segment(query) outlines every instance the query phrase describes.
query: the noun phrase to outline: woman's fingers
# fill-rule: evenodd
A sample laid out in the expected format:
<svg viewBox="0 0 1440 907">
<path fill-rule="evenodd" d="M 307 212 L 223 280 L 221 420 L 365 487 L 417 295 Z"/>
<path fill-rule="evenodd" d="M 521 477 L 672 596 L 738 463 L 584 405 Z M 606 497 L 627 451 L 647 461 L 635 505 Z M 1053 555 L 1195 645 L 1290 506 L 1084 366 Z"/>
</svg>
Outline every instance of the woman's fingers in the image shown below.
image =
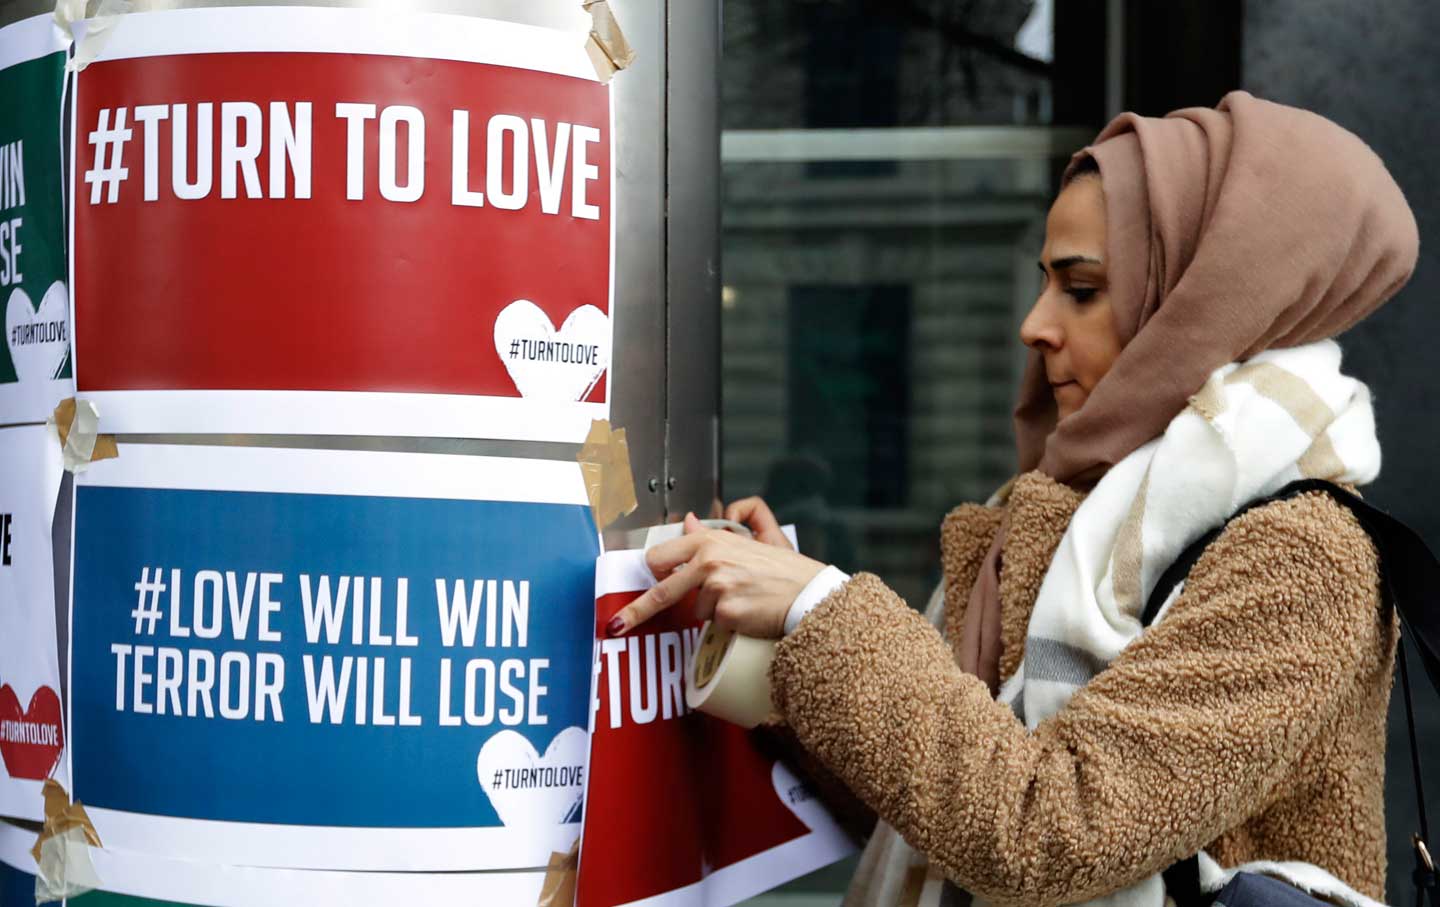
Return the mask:
<svg viewBox="0 0 1440 907">
<path fill-rule="evenodd" d="M 721 595 L 721 589 L 712 581 L 704 581 L 699 586 L 695 596 L 694 616 L 697 621 L 711 620 L 715 614 L 717 604 Z"/>
<path fill-rule="evenodd" d="M 706 540 L 708 532 L 688 532 L 685 535 L 657 544 L 646 551 L 645 556 L 646 565 L 657 579 L 663 579 L 679 566 L 692 560 Z"/>
<path fill-rule="evenodd" d="M 778 524 L 769 507 L 761 497 L 753 496 L 732 502 L 725 510 L 724 518 L 743 523 L 753 530 L 758 530 L 772 526 L 778 529 Z"/>
<path fill-rule="evenodd" d="M 726 519 L 742 523 L 751 529 L 757 540 L 775 546 L 790 549 L 794 548 L 781 529 L 776 518 L 770 508 L 762 498 L 755 496 L 735 501 L 726 508 L 724 515 Z"/>
<path fill-rule="evenodd" d="M 619 636 L 675 604 L 703 581 L 702 570 L 692 568 L 675 571 L 643 593 L 614 616 L 605 629 L 610 636 Z"/>
<path fill-rule="evenodd" d="M 708 529 L 691 513 L 685 517 L 686 535 L 655 545 L 645 553 L 646 565 L 658 582 L 615 616 L 606 627 L 611 636 L 619 635 L 636 626 L 676 603 L 704 581 L 704 572 L 700 567 L 703 560 L 702 547 L 722 533 Z"/>
</svg>

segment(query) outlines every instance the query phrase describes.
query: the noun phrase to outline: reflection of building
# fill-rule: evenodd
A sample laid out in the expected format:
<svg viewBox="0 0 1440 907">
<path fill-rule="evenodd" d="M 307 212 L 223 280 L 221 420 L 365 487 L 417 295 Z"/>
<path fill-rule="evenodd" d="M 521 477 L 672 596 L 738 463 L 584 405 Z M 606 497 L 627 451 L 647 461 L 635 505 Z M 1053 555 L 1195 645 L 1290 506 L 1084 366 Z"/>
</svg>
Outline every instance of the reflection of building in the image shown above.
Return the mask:
<svg viewBox="0 0 1440 907">
<path fill-rule="evenodd" d="M 722 115 L 726 129 L 1039 124 L 1050 122 L 1052 77 L 1049 62 L 1015 49 L 1023 28 L 1027 50 L 1048 51 L 1048 0 L 806 0 L 727 0 L 724 10 L 725 77 L 722 81 Z"/>
</svg>

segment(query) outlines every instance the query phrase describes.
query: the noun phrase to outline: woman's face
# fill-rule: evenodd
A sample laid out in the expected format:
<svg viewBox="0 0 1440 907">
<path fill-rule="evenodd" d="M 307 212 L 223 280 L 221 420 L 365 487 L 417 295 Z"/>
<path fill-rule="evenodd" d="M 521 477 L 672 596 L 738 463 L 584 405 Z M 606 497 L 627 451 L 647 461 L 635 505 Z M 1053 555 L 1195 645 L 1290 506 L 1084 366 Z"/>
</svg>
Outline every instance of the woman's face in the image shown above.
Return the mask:
<svg viewBox="0 0 1440 907">
<path fill-rule="evenodd" d="M 1041 353 L 1061 419 L 1077 411 L 1119 355 L 1122 345 L 1116 327 L 1108 290 L 1105 256 L 1106 242 L 1106 213 L 1099 174 L 1090 174 L 1074 179 L 1060 194 L 1050 209 L 1039 267 L 1045 275 L 1042 292 L 1020 328 L 1021 342 Z"/>
</svg>

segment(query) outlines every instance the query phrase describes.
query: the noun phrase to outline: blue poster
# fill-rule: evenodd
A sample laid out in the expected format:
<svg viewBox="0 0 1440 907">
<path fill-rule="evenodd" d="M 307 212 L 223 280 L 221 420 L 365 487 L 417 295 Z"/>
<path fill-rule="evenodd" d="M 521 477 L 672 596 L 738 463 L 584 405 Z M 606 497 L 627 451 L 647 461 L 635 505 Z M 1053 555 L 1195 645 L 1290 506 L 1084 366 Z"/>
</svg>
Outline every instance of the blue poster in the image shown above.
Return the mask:
<svg viewBox="0 0 1440 907">
<path fill-rule="evenodd" d="M 128 445 L 118 459 L 98 463 L 76 479 L 71 649 L 71 764 L 75 798 L 85 803 L 107 848 L 237 864 L 315 868 L 467 870 L 544 866 L 551 851 L 567 849 L 578 833 L 590 702 L 594 567 L 599 542 L 576 463 L 419 454 Z"/>
</svg>

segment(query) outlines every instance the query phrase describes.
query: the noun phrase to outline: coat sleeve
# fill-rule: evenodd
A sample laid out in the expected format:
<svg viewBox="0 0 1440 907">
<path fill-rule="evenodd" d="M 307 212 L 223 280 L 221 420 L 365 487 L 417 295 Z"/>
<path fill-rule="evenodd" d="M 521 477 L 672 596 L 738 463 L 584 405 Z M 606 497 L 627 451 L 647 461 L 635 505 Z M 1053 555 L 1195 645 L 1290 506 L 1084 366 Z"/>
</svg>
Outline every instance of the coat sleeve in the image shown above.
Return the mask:
<svg viewBox="0 0 1440 907">
<path fill-rule="evenodd" d="M 788 726 L 780 716 L 774 715 L 769 719 L 754 730 L 756 742 L 763 750 L 773 757 L 784 761 L 804 778 L 841 827 L 857 845 L 862 845 L 874 831 L 877 819 L 875 812 L 861 800 L 822 762 L 797 741 L 794 730 Z"/>
<path fill-rule="evenodd" d="M 961 886 L 1003 905 L 1072 903 L 1111 893 L 1160 871 L 1266 807 L 1292 761 L 1308 746 L 1370 662 L 1386 657 L 1375 549 L 1351 514 L 1325 496 L 1305 496 L 1258 508 L 1232 522 L 1196 565 L 1182 594 L 1165 616 L 1073 696 L 1065 708 L 1030 732 L 973 677 L 960 671 L 939 635 L 875 576 L 862 573 L 831 595 L 779 644 L 770 675 L 775 703 L 801 742 L 908 841 Z"/>
</svg>

